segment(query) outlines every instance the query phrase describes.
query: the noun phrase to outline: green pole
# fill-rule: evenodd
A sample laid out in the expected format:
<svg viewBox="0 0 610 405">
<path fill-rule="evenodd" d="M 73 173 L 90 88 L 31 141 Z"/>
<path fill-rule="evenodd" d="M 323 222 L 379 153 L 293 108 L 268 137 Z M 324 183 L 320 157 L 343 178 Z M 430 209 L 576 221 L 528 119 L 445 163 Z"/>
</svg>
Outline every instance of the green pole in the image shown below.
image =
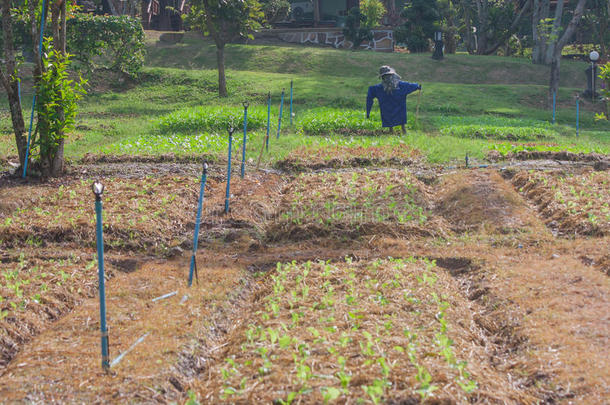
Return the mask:
<svg viewBox="0 0 610 405">
<path fill-rule="evenodd" d="M 231 168 L 232 141 L 232 135 L 234 131 L 233 127 L 228 128 L 229 136 L 228 157 L 227 180 L 226 188 L 225 209 L 225 213 L 228 214 L 229 212 L 230 190 Z"/>
<path fill-rule="evenodd" d="M 203 203 L 205 186 L 207 178 L 207 173 L 208 165 L 205 161 L 203 164 L 203 170 L 201 180 L 200 193 L 198 201 L 198 208 L 197 210 L 195 228 L 193 242 L 193 248 L 191 260 L 190 267 L 188 282 L 188 286 L 191 287 L 192 285 L 194 271 L 196 268 L 196 254 L 198 245 L 198 241 L 199 231 L 201 221 L 202 203 Z"/>
<path fill-rule="evenodd" d="M 107 371 L 110 367 L 109 358 L 109 351 L 108 334 L 106 322 L 105 282 L 104 275 L 104 252 L 103 235 L 102 212 L 102 203 L 101 199 L 104 189 L 102 182 L 97 181 L 92 184 L 93 192 L 95 196 L 96 226 L 97 255 L 98 259 L 98 277 L 99 289 L 100 311 L 101 348 L 102 360 L 102 368 Z"/>
<path fill-rule="evenodd" d="M 281 125 L 283 110 L 283 106 L 285 91 L 285 89 L 282 89 L 281 97 L 280 110 L 278 121 L 278 127 L 276 137 L 276 139 L 279 139 L 280 135 Z"/>
</svg>

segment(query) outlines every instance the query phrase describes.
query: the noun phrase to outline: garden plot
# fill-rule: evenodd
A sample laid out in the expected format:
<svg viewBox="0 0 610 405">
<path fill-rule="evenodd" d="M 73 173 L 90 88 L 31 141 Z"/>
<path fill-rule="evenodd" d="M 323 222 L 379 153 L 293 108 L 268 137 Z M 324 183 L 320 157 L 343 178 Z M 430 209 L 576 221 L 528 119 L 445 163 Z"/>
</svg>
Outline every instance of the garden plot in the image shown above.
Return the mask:
<svg viewBox="0 0 610 405">
<path fill-rule="evenodd" d="M 186 224 L 193 221 L 193 207 L 197 197 L 197 179 L 184 177 L 147 178 L 137 179 L 103 178 L 105 189 L 103 197 L 104 213 L 104 234 L 107 250 L 128 250 L 135 252 L 159 254 L 180 243 L 186 232 Z M 60 184 L 16 186 L 0 190 L 0 237 L 7 248 L 17 248 L 25 244 L 37 247 L 44 247 L 50 244 L 83 246 L 93 248 L 95 244 L 95 229 L 94 198 L 91 189 L 91 181 L 73 180 Z"/>
<path fill-rule="evenodd" d="M 563 236 L 581 236 L 585 235 L 598 236 L 610 235 L 610 172 L 596 172 L 590 170 L 579 173 L 560 174 L 540 171 L 520 172 L 513 177 L 512 182 L 524 196 L 534 203 L 545 220 L 546 225 L 554 232 Z"/>
<path fill-rule="evenodd" d="M 139 179 L 109 178 L 102 179 L 106 189 L 103 196 L 104 214 L 104 236 L 107 250 L 127 251 L 159 255 L 167 252 L 191 239 L 199 188 L 199 177 L 170 176 L 148 177 Z M 43 247 L 52 244 L 95 247 L 95 220 L 90 180 L 72 180 L 60 185 L 38 186 L 18 185 L 0 190 L 0 238 L 7 249 L 16 248 L 25 244 L 35 247 Z M 204 240 L 213 240 L 220 234 L 229 232 L 231 228 L 245 229 L 258 236 L 264 222 L 274 214 L 274 201 L 280 198 L 281 180 L 277 175 L 260 176 L 255 175 L 242 179 L 234 175 L 231 192 L 232 203 L 230 215 L 223 215 L 226 181 L 218 174 L 207 181 L 202 228 L 211 231 L 205 235 Z"/>
<path fill-rule="evenodd" d="M 499 372 L 492 363 L 488 353 L 495 345 L 476 324 L 471 304 L 460 295 L 453 279 L 446 273 L 437 269 L 432 261 L 411 259 L 380 259 L 376 261 L 331 263 L 325 262 L 279 265 L 266 281 L 267 295 L 261 294 L 228 337 L 226 350 L 217 356 L 222 363 L 209 368 L 209 377 L 195 387 L 206 403 L 290 403 L 294 402 L 317 403 L 337 402 L 414 403 L 428 399 L 439 403 L 534 402 L 538 399 L 534 390 L 522 389 L 520 377 L 507 371 Z"/>
<path fill-rule="evenodd" d="M 443 234 L 443 224 L 434 219 L 430 220 L 430 205 L 427 187 L 406 170 L 388 170 L 378 171 L 357 170 L 328 173 L 301 174 L 286 190 L 279 213 L 267 232 L 269 238 L 274 241 L 285 239 L 300 240 L 318 237 L 332 237 L 352 240 L 362 235 L 372 235 L 387 234 L 395 236 L 406 236 L 410 235 L 425 236 Z"/>
</svg>

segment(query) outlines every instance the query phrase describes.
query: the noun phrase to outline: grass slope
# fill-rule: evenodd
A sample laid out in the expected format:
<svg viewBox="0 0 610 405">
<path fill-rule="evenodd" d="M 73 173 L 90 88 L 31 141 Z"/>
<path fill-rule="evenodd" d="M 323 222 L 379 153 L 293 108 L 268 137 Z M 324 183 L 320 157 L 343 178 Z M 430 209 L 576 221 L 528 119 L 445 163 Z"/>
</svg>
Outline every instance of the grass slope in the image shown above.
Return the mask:
<svg viewBox="0 0 610 405">
<path fill-rule="evenodd" d="M 191 113 L 190 108 L 205 106 L 201 111 L 230 107 L 239 116 L 241 102 L 246 99 L 264 115 L 267 92 L 272 92 L 272 136 L 276 131 L 279 109 L 280 93 L 294 81 L 295 95 L 295 124 L 290 128 L 288 106 L 285 102 L 282 138 L 272 139 L 270 153 L 262 158 L 269 163 L 281 159 L 297 148 L 317 149 L 337 146 L 392 147 L 398 144 L 408 144 L 418 149 L 432 162 L 442 162 L 462 158 L 466 154 L 481 159 L 489 149 L 504 152 L 526 148 L 550 148 L 580 152 L 596 151 L 610 154 L 610 125 L 606 122 L 595 122 L 591 108 L 585 103 L 581 104 L 581 138 L 575 138 L 573 95 L 580 89 L 570 86 L 581 81 L 581 63 L 567 62 L 562 65 L 562 87 L 559 96 L 558 125 L 549 126 L 550 112 L 542 108 L 546 93 L 547 68 L 530 64 L 526 59 L 449 55 L 444 62 L 435 62 L 426 55 L 390 54 L 345 51 L 318 47 L 254 45 L 229 45 L 226 52 L 229 98 L 219 99 L 216 93 L 215 49 L 212 43 L 189 33 L 181 44 L 163 46 L 149 39 L 147 64 L 136 84 L 96 83 L 96 88 L 105 87 L 104 91 L 91 91 L 81 106 L 76 129 L 69 136 L 66 152 L 68 157 L 77 158 L 87 153 L 128 154 L 156 154 L 160 153 L 226 155 L 226 136 L 217 130 L 228 124 L 227 118 L 210 123 L 209 117 L 200 117 L 208 127 L 185 126 L 180 122 L 171 122 L 172 112 L 178 121 Z M 408 80 L 423 83 L 424 92 L 420 99 L 416 93 L 408 98 L 410 132 L 407 136 L 355 136 L 358 128 L 369 128 L 371 123 L 362 122 L 367 87 L 378 80 L 375 73 L 381 64 L 391 64 Z M 5 97 L 1 96 L 0 157 L 16 156 Z M 265 131 L 263 127 L 249 133 L 248 158 L 256 159 Z M 330 130 L 311 134 L 311 117 L 321 121 L 316 127 Z M 551 135 L 533 145 L 532 138 L 541 131 Z M 24 88 L 24 106 L 31 105 L 31 92 Z M 345 114 L 346 128 L 336 129 L 336 121 Z M 421 102 L 419 122 L 414 122 L 415 104 Z"/>
</svg>

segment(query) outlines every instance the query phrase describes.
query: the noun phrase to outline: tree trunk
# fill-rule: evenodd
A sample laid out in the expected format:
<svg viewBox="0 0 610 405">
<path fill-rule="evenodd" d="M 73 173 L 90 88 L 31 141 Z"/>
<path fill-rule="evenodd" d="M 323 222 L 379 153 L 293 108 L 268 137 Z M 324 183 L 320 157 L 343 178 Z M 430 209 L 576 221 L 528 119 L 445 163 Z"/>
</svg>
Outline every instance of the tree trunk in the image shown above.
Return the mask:
<svg viewBox="0 0 610 405">
<path fill-rule="evenodd" d="M 313 11 L 314 27 L 316 27 L 319 25 L 320 19 L 320 4 L 319 0 L 313 0 Z"/>
<path fill-rule="evenodd" d="M 60 40 L 60 48 L 59 48 L 64 55 L 66 54 L 67 30 L 67 9 L 66 11 L 67 5 L 67 0 L 63 0 L 61 7 L 60 14 L 61 33 Z"/>
<path fill-rule="evenodd" d="M 552 29 L 550 35 L 548 42 L 549 42 L 544 59 L 544 63 L 547 64 L 553 63 L 553 58 L 555 51 L 556 44 L 559 39 L 559 31 L 561 27 L 563 12 L 564 0 L 558 0 L 555 7 L 555 12 Z"/>
<path fill-rule="evenodd" d="M 535 64 L 547 64 L 551 62 L 545 59 L 547 54 L 548 40 L 548 36 L 545 32 L 541 32 L 539 24 L 542 21 L 547 19 L 550 11 L 550 0 L 534 0 L 534 11 L 532 17 L 532 23 L 533 39 L 534 43 L 532 51 L 532 62 Z"/>
<path fill-rule="evenodd" d="M 550 76 L 549 90 L 547 106 L 548 107 L 552 106 L 553 94 L 557 94 L 559 89 L 560 69 L 560 62 L 561 58 L 559 57 L 554 59 L 551 63 Z"/>
<path fill-rule="evenodd" d="M 489 16 L 488 5 L 486 0 L 478 0 L 477 3 L 478 27 L 477 31 L 478 37 L 478 45 L 476 51 L 477 55 L 485 55 L 487 51 L 488 41 L 488 36 Z"/>
<path fill-rule="evenodd" d="M 224 51 L 224 44 L 217 43 L 217 55 L 218 73 L 219 95 L 221 97 L 227 97 L 228 95 L 226 84 L 225 68 Z"/>
<path fill-rule="evenodd" d="M 551 69 L 548 104 L 550 107 L 553 94 L 557 93 L 559 87 L 560 69 L 560 63 L 562 51 L 563 48 L 571 38 L 583 15 L 585 5 L 587 0 L 579 0 L 574 10 L 572 18 L 564 31 L 562 36 L 553 44 L 554 50 L 551 62 Z M 558 1 L 563 2 L 563 0 Z"/>
<path fill-rule="evenodd" d="M 24 167 L 27 139 L 25 135 L 25 126 L 19 94 L 19 79 L 16 75 L 16 63 L 13 34 L 12 29 L 12 22 L 10 12 L 11 0 L 3 0 L 0 4 L 3 31 L 4 53 L 6 69 L 6 72 L 0 68 L 0 79 L 7 94 L 11 115 L 13 130 L 18 153 L 20 166 Z"/>
</svg>

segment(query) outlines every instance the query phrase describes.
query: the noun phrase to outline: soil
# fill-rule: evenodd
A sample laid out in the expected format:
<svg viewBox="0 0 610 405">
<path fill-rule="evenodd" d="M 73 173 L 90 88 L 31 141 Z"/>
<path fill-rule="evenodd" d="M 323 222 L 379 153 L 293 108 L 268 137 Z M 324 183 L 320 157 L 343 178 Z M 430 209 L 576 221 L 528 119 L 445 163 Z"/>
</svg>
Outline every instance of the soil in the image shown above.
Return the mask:
<svg viewBox="0 0 610 405">
<path fill-rule="evenodd" d="M 437 323 L 435 308 L 423 304 L 420 317 L 414 318 L 399 305 L 402 295 L 387 295 L 388 311 L 411 325 L 420 322 L 421 353 L 438 389 L 428 401 L 468 403 L 605 403 L 609 397 L 610 359 L 608 301 L 610 296 L 608 196 L 610 172 L 557 164 L 550 170 L 520 171 L 521 168 L 449 169 L 426 167 L 419 162 L 406 170 L 393 168 L 361 169 L 354 160 L 313 174 L 309 165 L 298 166 L 303 175 L 251 170 L 243 180 L 233 174 L 229 214 L 224 213 L 226 179 L 222 167 L 212 163 L 208 174 L 197 257 L 198 279 L 190 289 L 186 287 L 202 164 L 195 161 L 103 162 L 94 159 L 72 165 L 69 176 L 48 182 L 24 182 L 0 175 L 0 297 L 0 353 L 0 397 L 9 402 L 185 402 L 190 389 L 201 402 L 234 402 L 223 394 L 226 357 L 242 358 L 248 323 L 257 322 L 273 289 L 278 263 L 327 261 L 341 271 L 349 271 L 351 262 L 358 273 L 388 258 L 417 258 L 401 272 L 382 264 L 376 278 L 404 277 L 404 288 L 422 303 L 427 296 L 415 280 L 424 260 L 435 260 L 435 290 L 450 302 L 447 317 L 455 355 L 468 361 L 466 368 L 479 387 L 468 395 L 455 384 L 455 369 L 447 368 L 435 352 L 433 325 Z M 100 178 L 105 185 L 104 206 L 107 276 L 106 284 L 111 358 L 127 353 L 107 374 L 100 367 L 99 309 L 91 180 Z M 285 365 L 265 375 L 263 384 L 247 379 L 248 391 L 235 402 L 270 401 L 285 398 L 292 386 L 286 377 L 294 372 L 292 357 L 273 362 Z M 394 365 L 393 387 L 383 399 L 391 403 L 417 403 L 415 370 L 403 357 L 387 354 Z M 353 381 L 338 402 L 345 403 L 366 397 L 362 387 L 372 385 L 381 368 L 363 363 L 358 372 L 359 335 L 353 335 L 354 346 L 346 346 Z M 329 354 L 314 352 L 314 373 L 333 375 Z M 357 222 L 345 220 L 352 202 L 375 219 Z M 302 403 L 323 402 L 319 383 L 314 377 L 312 392 L 302 394 Z M 400 327 L 399 334 L 379 335 L 379 344 L 408 345 Z M 387 309 L 371 305 L 366 319 L 376 323 Z M 327 201 L 336 201 L 335 216 L 323 214 Z M 336 292 L 344 294 L 346 277 L 337 277 Z M 147 336 L 131 352 L 126 350 L 141 336 Z M 382 159 L 362 164 L 393 166 Z M 368 286 L 364 272 L 356 288 Z M 154 298 L 175 291 L 174 296 L 153 302 Z M 290 278 L 287 289 L 296 289 L 296 278 Z M 314 345 L 305 332 L 295 335 Z M 555 201 L 558 190 L 564 195 L 563 203 Z M 321 278 L 311 288 L 324 284 Z"/>
</svg>

